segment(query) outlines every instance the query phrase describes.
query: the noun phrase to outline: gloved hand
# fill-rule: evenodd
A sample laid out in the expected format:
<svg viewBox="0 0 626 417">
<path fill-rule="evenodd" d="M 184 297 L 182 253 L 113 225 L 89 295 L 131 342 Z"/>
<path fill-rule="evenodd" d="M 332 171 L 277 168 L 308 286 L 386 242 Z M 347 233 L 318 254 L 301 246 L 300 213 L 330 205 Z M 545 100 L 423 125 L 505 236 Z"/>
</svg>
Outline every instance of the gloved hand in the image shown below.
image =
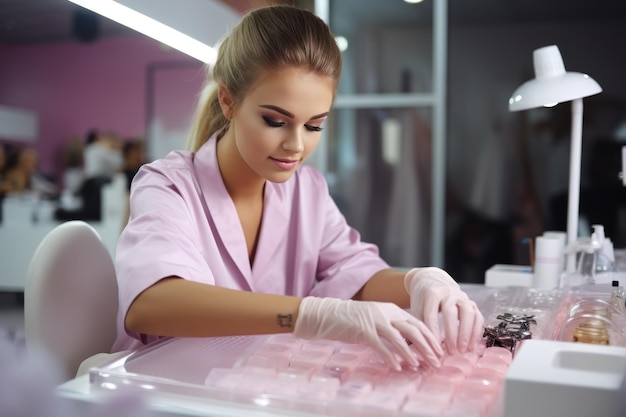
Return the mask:
<svg viewBox="0 0 626 417">
<path fill-rule="evenodd" d="M 426 326 L 440 339 L 439 311 L 442 315 L 446 349 L 451 354 L 471 350 L 477 343 L 482 336 L 484 319 L 475 303 L 468 298 L 467 294 L 462 291 L 454 279 L 442 269 L 433 267 L 415 268 L 406 273 L 404 280 L 404 285 L 410 297 L 410 311 L 414 316 L 423 321 Z"/>
<path fill-rule="evenodd" d="M 411 342 L 424 360 L 432 366 L 440 366 L 440 358 L 443 354 L 439 339 L 420 321 L 393 303 L 359 301 L 330 298 L 306 297 L 301 301 L 293 334 L 297 337 L 308 339 L 328 339 L 351 343 L 358 343 L 367 345 L 379 352 L 388 363 L 397 370 L 400 370 L 400 363 L 394 353 L 398 354 L 413 367 L 419 364 L 415 354 L 408 346 L 407 340 Z"/>
</svg>

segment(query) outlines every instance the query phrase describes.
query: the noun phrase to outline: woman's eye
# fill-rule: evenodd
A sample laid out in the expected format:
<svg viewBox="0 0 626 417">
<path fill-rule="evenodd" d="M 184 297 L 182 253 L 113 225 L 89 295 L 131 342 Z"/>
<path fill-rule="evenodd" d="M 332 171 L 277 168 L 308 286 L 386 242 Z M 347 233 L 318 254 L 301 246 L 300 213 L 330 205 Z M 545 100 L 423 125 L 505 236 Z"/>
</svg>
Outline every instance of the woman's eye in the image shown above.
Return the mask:
<svg viewBox="0 0 626 417">
<path fill-rule="evenodd" d="M 310 131 L 315 132 L 321 132 L 323 129 L 323 127 L 319 126 L 305 125 L 305 128 Z"/>
<path fill-rule="evenodd" d="M 281 127 L 285 125 L 285 123 L 283 122 L 279 122 L 271 119 L 267 117 L 263 116 L 263 119 L 268 126 L 273 127 Z"/>
</svg>

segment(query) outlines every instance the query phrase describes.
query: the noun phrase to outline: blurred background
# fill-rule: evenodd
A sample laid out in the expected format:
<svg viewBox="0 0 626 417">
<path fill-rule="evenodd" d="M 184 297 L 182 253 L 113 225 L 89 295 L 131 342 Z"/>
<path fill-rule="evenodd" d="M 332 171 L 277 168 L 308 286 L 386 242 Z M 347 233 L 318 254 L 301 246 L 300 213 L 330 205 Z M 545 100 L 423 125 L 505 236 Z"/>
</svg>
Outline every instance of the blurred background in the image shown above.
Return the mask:
<svg viewBox="0 0 626 417">
<path fill-rule="evenodd" d="M 529 264 L 528 249 L 523 240 L 549 230 L 565 230 L 569 164 L 570 104 L 510 114 L 507 99 L 520 84 L 533 77 L 532 50 L 543 46 L 558 44 L 567 70 L 587 73 L 603 87 L 603 93 L 584 99 L 583 149 L 580 233 L 589 233 L 589 224 L 602 224 L 617 249 L 626 246 L 626 191 L 619 180 L 621 146 L 626 145 L 626 60 L 622 55 L 621 39 L 626 39 L 626 2 L 608 0 L 589 2 L 531 0 L 425 0 L 415 5 L 402 0 L 234 1 L 219 2 L 239 14 L 265 4 L 288 3 L 318 12 L 341 40 L 344 50 L 344 72 L 335 106 L 320 146 L 309 162 L 325 172 L 334 198 L 350 223 L 361 232 L 363 239 L 377 244 L 384 259 L 396 266 L 436 265 L 445 267 L 459 282 L 483 282 L 485 271 L 494 264 Z M 140 163 L 164 156 L 170 150 L 184 147 L 190 118 L 204 77 L 202 63 L 105 18 L 101 18 L 65 0 L 0 0 L 0 108 L 18 109 L 32 128 L 18 134 L 0 122 L 0 141 L 4 149 L 6 166 L 17 150 L 32 149 L 37 155 L 35 170 L 51 186 L 50 199 L 60 199 L 65 189 L 73 184 L 71 172 L 84 169 L 84 152 L 89 134 L 96 133 L 122 150 L 125 143 L 142 143 Z M 189 25 L 211 25 L 211 16 L 195 16 Z M 12 220 L 3 215 L 0 235 Z"/>
</svg>

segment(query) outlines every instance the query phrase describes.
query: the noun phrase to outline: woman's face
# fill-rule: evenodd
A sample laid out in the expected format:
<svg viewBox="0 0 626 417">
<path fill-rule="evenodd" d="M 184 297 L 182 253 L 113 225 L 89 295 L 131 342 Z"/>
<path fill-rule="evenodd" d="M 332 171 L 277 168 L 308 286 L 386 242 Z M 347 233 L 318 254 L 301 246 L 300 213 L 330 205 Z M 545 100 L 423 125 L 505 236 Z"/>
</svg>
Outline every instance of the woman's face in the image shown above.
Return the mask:
<svg viewBox="0 0 626 417">
<path fill-rule="evenodd" d="M 311 154 L 318 144 L 323 126 L 332 105 L 334 86 L 332 79 L 297 68 L 287 68 L 282 70 L 264 73 L 246 95 L 241 103 L 234 107 L 228 134 L 233 135 L 239 154 L 252 171 L 266 180 L 279 183 L 288 180 L 307 157 Z"/>
<path fill-rule="evenodd" d="M 34 149 L 26 148 L 21 151 L 19 159 L 19 164 L 22 169 L 27 172 L 32 172 L 36 171 L 37 166 L 38 162 L 38 154 Z"/>
</svg>

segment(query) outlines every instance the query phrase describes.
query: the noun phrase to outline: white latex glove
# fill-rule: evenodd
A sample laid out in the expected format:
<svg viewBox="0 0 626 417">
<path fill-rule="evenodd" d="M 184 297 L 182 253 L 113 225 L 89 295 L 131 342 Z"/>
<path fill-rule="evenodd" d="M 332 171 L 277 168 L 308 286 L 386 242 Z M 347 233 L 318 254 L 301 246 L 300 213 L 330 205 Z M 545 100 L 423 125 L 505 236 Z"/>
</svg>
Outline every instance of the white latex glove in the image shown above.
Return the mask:
<svg viewBox="0 0 626 417">
<path fill-rule="evenodd" d="M 388 363 L 398 371 L 402 367 L 394 353 L 398 354 L 413 367 L 419 364 L 416 354 L 408 347 L 407 340 L 411 342 L 424 360 L 432 366 L 440 366 L 440 358 L 443 354 L 439 339 L 419 320 L 393 303 L 359 301 L 330 298 L 305 297 L 300 304 L 294 331 L 296 337 L 308 339 L 327 339 L 368 345 L 378 351 Z"/>
<path fill-rule="evenodd" d="M 404 281 L 405 288 L 410 296 L 410 310 L 413 315 L 424 322 L 429 329 L 440 339 L 439 312 L 442 314 L 446 348 L 450 354 L 462 353 L 472 349 L 482 336 L 484 319 L 475 303 L 469 299 L 466 293 L 462 291 L 454 279 L 442 269 L 433 267 L 411 269 L 405 276 Z"/>
</svg>

